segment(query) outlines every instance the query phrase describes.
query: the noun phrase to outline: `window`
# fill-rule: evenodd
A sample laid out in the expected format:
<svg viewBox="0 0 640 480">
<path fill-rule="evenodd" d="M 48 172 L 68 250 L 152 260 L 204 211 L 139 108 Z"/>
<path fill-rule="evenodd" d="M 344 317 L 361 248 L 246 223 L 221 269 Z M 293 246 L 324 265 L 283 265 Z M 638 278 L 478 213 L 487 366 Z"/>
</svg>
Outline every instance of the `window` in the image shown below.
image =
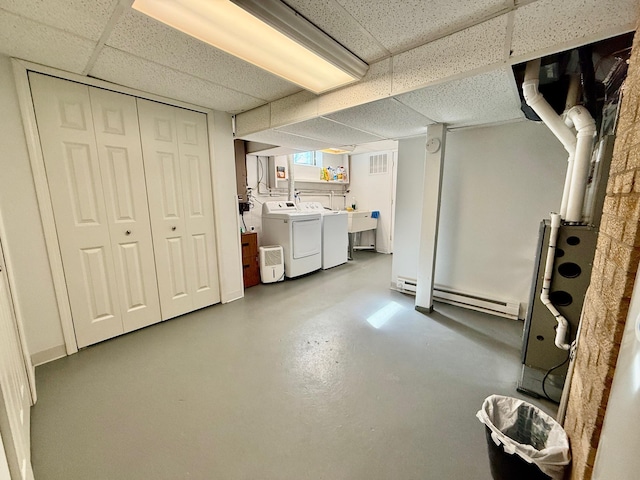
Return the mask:
<svg viewBox="0 0 640 480">
<path fill-rule="evenodd" d="M 322 156 L 321 152 L 309 151 L 310 152 L 294 153 L 293 156 L 294 164 L 304 165 L 311 166 L 322 166 Z"/>
</svg>

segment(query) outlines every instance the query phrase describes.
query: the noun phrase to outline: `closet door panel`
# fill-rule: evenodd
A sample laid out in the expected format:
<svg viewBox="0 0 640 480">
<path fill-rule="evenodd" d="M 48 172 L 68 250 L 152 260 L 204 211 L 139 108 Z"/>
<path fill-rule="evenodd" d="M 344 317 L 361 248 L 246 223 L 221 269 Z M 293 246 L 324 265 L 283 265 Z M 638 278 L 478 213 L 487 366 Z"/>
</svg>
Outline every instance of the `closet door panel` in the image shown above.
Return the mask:
<svg viewBox="0 0 640 480">
<path fill-rule="evenodd" d="M 91 87 L 90 94 L 101 175 L 103 180 L 104 195 L 116 270 L 120 308 L 125 332 L 131 331 L 159 322 L 161 318 L 152 240 L 136 102 L 134 97 Z"/>
<path fill-rule="evenodd" d="M 149 208 L 155 253 L 155 258 L 162 315 L 163 319 L 171 318 L 193 310 L 190 292 L 192 289 L 191 284 L 194 274 L 192 262 L 188 261 L 192 256 L 192 245 L 186 241 L 185 220 L 183 193 L 183 175 L 178 147 L 174 107 L 169 106 L 141 99 L 137 99 Z"/>
<path fill-rule="evenodd" d="M 205 115 L 197 112 L 175 108 L 178 134 L 178 142 L 183 180 L 186 232 L 190 242 L 192 255 L 190 259 L 193 265 L 194 277 L 192 294 L 194 309 L 204 307 L 220 301 L 217 258 L 214 231 L 214 220 L 208 140 Z"/>
<path fill-rule="evenodd" d="M 17 329 L 11 294 L 7 278 L 2 249 L 0 244 L 0 418 L 4 417 L 7 421 L 0 436 L 4 437 L 0 443 L 0 454 L 4 455 L 3 442 L 7 445 L 8 466 L 14 475 L 10 478 L 33 479 L 30 450 L 30 399 L 28 382 L 23 359 L 23 353 Z M 2 463 L 0 463 L 0 479 L 3 473 Z"/>
<path fill-rule="evenodd" d="M 118 305 L 118 292 L 100 169 L 95 141 L 94 128 L 88 87 L 83 85 L 38 74 L 29 73 L 38 127 L 51 196 L 78 346 L 83 347 L 123 333 L 123 324 Z"/>
</svg>

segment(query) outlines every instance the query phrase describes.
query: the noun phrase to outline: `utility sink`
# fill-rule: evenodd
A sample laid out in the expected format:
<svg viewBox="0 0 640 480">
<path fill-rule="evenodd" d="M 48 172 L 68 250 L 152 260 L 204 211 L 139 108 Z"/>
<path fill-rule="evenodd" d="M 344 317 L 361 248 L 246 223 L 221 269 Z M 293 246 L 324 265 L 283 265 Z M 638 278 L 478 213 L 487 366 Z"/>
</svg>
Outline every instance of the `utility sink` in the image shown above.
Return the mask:
<svg viewBox="0 0 640 480">
<path fill-rule="evenodd" d="M 359 211 L 357 210 L 348 212 L 348 233 L 355 233 L 375 229 L 377 228 L 377 218 L 371 218 L 372 211 Z"/>
</svg>

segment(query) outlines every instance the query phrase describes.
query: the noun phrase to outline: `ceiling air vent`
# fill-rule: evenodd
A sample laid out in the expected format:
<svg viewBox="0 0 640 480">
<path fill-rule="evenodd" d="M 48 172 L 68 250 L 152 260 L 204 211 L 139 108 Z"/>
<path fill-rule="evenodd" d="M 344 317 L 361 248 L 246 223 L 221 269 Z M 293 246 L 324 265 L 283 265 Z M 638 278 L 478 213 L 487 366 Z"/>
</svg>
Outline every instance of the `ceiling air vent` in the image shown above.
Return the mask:
<svg viewBox="0 0 640 480">
<path fill-rule="evenodd" d="M 370 175 L 379 174 L 384 174 L 388 173 L 388 164 L 387 153 L 383 154 L 374 155 L 370 156 L 370 168 L 369 173 Z"/>
</svg>

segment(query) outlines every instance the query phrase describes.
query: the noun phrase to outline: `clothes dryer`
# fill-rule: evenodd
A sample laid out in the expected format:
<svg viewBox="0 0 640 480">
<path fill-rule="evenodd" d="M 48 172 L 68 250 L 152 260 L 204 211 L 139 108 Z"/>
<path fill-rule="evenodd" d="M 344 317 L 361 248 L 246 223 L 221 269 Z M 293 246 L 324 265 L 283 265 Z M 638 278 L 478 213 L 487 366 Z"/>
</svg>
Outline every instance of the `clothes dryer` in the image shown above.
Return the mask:
<svg viewBox="0 0 640 480">
<path fill-rule="evenodd" d="M 322 218 L 320 212 L 299 212 L 294 202 L 288 201 L 268 201 L 263 204 L 262 215 L 262 243 L 270 245 L 279 245 L 283 248 L 285 271 L 286 278 L 292 278 L 319 270 L 322 266 L 321 240 L 322 230 Z"/>
</svg>

